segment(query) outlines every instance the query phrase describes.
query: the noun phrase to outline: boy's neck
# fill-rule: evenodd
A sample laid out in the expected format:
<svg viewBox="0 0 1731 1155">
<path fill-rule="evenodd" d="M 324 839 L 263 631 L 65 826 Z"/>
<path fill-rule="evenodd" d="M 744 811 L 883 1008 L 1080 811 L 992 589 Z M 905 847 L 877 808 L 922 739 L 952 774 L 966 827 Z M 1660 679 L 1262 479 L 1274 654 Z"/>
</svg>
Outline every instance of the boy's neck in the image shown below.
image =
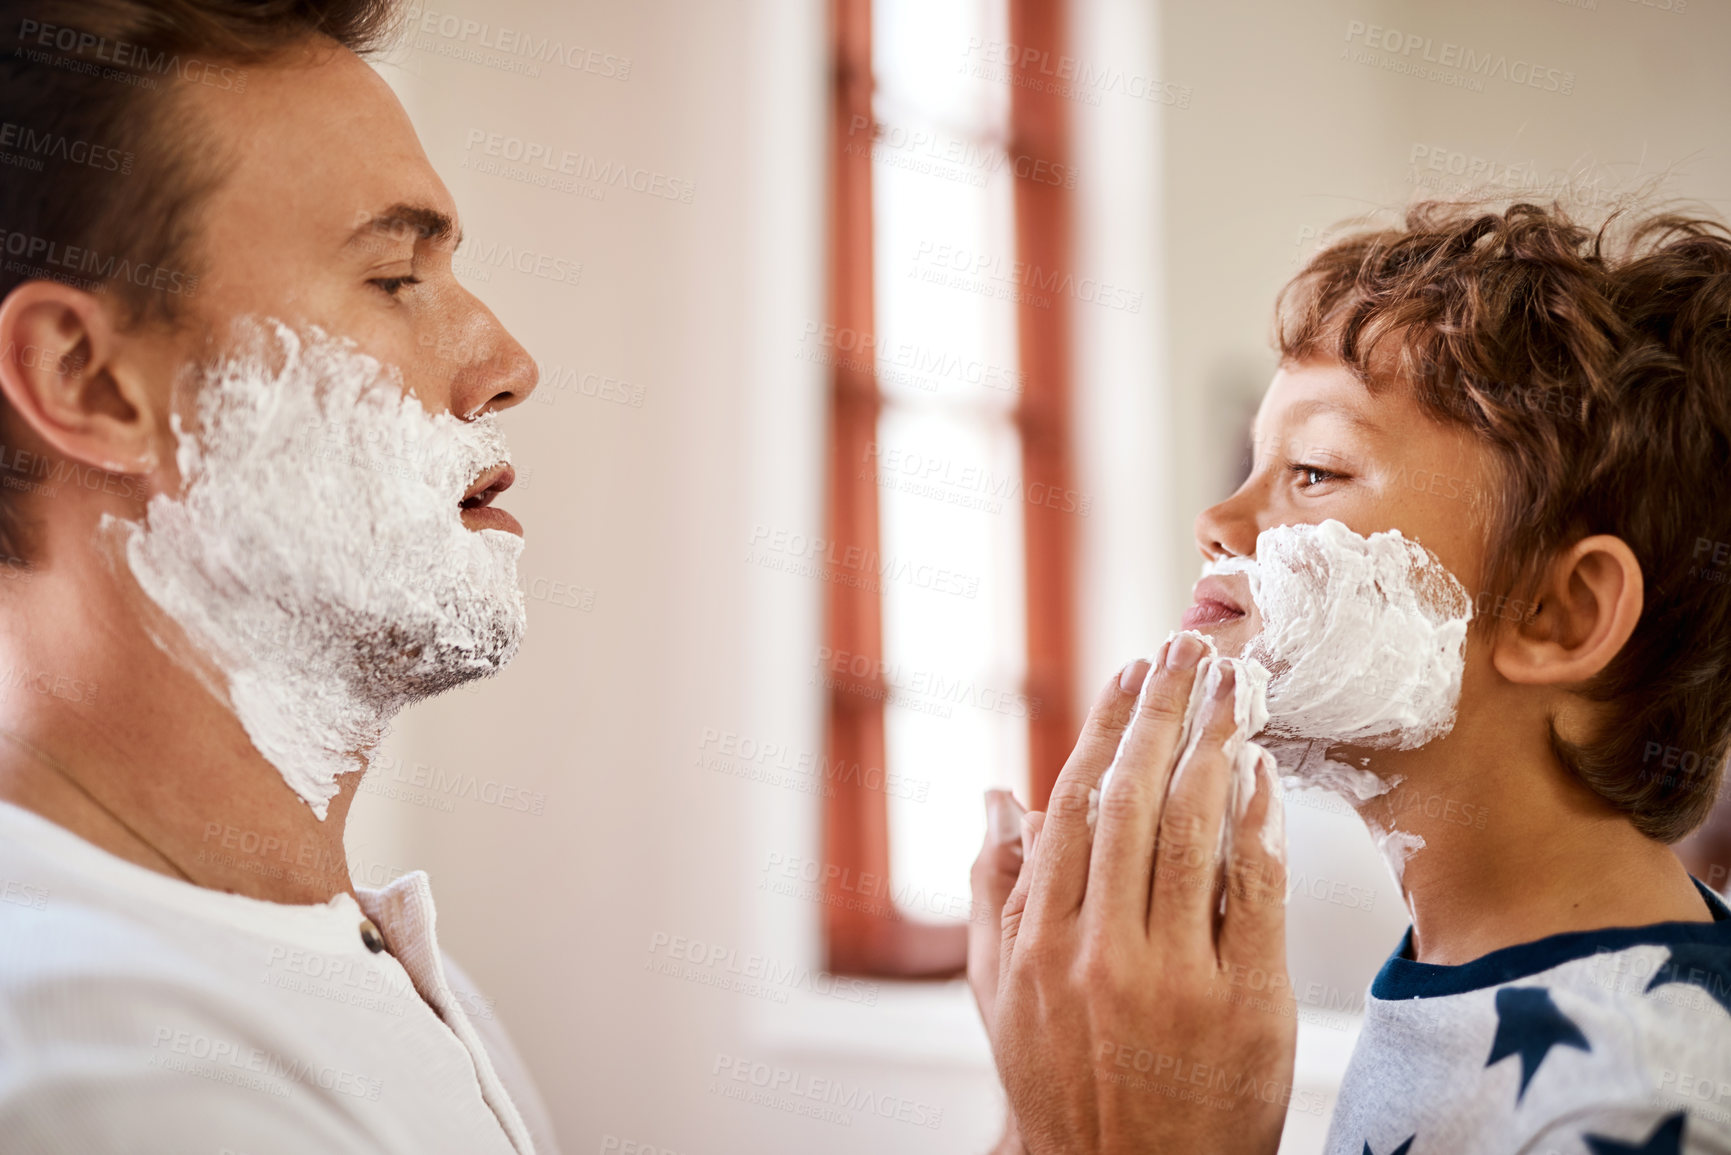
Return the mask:
<svg viewBox="0 0 1731 1155">
<path fill-rule="evenodd" d="M 1457 966 L 1493 951 L 1562 933 L 1677 921 L 1710 921 L 1713 916 L 1672 849 L 1641 834 L 1626 818 L 1558 765 L 1546 745 L 1520 752 L 1504 743 L 1499 756 L 1445 739 L 1453 749 L 1414 752 L 1428 757 L 1403 759 L 1397 786 L 1363 807 L 1360 815 L 1375 828 L 1419 835 L 1425 842 L 1401 866 L 1401 884 L 1413 923 L 1413 957 L 1427 963 Z"/>
</svg>

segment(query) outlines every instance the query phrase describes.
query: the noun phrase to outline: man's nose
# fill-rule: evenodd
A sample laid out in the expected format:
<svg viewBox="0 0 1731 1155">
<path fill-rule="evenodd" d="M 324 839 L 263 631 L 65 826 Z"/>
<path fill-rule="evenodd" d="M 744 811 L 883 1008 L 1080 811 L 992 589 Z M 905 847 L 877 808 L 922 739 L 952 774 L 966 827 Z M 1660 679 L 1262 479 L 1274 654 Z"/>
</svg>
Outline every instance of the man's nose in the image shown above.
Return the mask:
<svg viewBox="0 0 1731 1155">
<path fill-rule="evenodd" d="M 515 406 L 529 397 L 539 381 L 539 369 L 531 355 L 492 314 L 484 309 L 474 321 L 475 339 L 463 344 L 471 356 L 459 369 L 454 380 L 451 402 L 452 411 L 465 419 Z"/>
</svg>

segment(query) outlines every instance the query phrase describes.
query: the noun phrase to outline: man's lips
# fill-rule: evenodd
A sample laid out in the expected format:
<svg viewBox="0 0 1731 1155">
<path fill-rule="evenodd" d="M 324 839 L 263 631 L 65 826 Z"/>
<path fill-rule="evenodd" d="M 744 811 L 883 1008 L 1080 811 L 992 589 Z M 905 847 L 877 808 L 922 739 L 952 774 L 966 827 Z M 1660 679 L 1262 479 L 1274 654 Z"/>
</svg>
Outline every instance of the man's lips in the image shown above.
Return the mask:
<svg viewBox="0 0 1731 1155">
<path fill-rule="evenodd" d="M 494 499 L 514 483 L 515 475 L 511 465 L 505 463 L 484 470 L 459 502 L 461 519 L 468 528 L 475 530 L 493 528 L 522 535 L 522 526 L 510 513 L 492 505 Z"/>
<path fill-rule="evenodd" d="M 1181 629 L 1197 629 L 1240 619 L 1246 616 L 1245 608 L 1220 577 L 1207 577 L 1197 583 L 1193 591 L 1193 604 L 1184 614 L 1181 621 Z"/>
<path fill-rule="evenodd" d="M 510 487 L 515 481 L 514 469 L 507 463 L 502 463 L 484 470 L 466 492 L 459 505 L 464 509 L 482 508 L 489 505 L 496 496 Z"/>
</svg>

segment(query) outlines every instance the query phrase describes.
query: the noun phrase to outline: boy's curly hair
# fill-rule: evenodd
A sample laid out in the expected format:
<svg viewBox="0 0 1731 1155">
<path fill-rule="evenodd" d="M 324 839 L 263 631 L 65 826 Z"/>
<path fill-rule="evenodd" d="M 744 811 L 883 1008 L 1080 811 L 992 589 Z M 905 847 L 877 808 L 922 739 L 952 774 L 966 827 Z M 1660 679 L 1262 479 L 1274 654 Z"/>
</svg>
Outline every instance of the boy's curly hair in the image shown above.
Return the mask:
<svg viewBox="0 0 1731 1155">
<path fill-rule="evenodd" d="M 1369 388 L 1408 387 L 1424 409 L 1445 423 L 1474 430 L 1493 447 L 1502 482 L 1488 498 L 1487 587 L 1528 599 L 1551 557 L 1587 535 L 1612 533 L 1627 542 L 1642 567 L 1646 600 L 1634 634 L 1610 664 L 1579 692 L 1602 705 L 1603 723 L 1590 741 L 1569 744 L 1552 731 L 1551 744 L 1563 764 L 1648 836 L 1669 844 L 1693 830 L 1713 807 L 1731 738 L 1731 438 L 1731 233 L 1717 221 L 1692 215 L 1614 213 L 1596 229 L 1574 222 L 1561 207 L 1518 203 L 1499 211 L 1477 204 L 1423 202 L 1407 210 L 1404 226 L 1349 234 L 1320 251 L 1282 290 L 1276 308 L 1275 341 L 1283 361 L 1328 360 L 1346 365 Z"/>
</svg>

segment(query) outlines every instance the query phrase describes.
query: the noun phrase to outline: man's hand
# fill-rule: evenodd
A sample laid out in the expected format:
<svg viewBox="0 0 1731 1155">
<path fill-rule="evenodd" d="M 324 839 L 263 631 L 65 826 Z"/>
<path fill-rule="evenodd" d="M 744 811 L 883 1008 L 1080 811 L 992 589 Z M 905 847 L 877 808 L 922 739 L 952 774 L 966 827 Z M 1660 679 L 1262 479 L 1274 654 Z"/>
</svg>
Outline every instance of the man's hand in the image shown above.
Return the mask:
<svg viewBox="0 0 1731 1155">
<path fill-rule="evenodd" d="M 991 790 L 986 792 L 987 829 L 984 844 L 971 869 L 972 917 L 969 923 L 967 977 L 989 1037 L 995 1037 L 995 1014 L 1002 934 L 1001 927 L 1002 912 L 1032 848 L 1033 838 L 1045 816 L 1042 812 L 1028 813 L 1009 791 Z"/>
<path fill-rule="evenodd" d="M 1028 813 L 1009 791 L 993 790 L 986 793 L 987 829 L 984 844 L 971 869 L 972 917 L 969 922 L 967 968 L 968 979 L 989 1038 L 995 1043 L 995 1013 L 1001 956 L 1001 913 L 1020 875 L 1024 861 L 1031 856 L 1033 844 L 1045 815 L 1041 812 Z M 1008 1113 L 1004 1134 L 990 1155 L 1024 1155 L 1013 1113 Z"/>
<path fill-rule="evenodd" d="M 1103 691 L 1053 791 L 1048 812 L 1003 909 L 995 1005 L 969 967 L 1024 1148 L 1035 1155 L 1144 1152 L 1273 1153 L 1277 1148 L 1291 1089 L 1296 1031 L 1284 950 L 1285 876 L 1281 814 L 1270 764 L 1264 759 L 1242 814 L 1228 814 L 1232 726 L 1231 670 L 1196 722 L 1202 733 L 1179 766 L 1180 727 L 1203 647 L 1180 636 L 1140 684 L 1141 662 Z M 1089 796 L 1117 755 L 1118 767 L 1099 805 L 1097 830 L 1088 828 Z M 1231 824 L 1233 854 L 1223 863 L 1217 855 L 1222 824 Z"/>
</svg>

